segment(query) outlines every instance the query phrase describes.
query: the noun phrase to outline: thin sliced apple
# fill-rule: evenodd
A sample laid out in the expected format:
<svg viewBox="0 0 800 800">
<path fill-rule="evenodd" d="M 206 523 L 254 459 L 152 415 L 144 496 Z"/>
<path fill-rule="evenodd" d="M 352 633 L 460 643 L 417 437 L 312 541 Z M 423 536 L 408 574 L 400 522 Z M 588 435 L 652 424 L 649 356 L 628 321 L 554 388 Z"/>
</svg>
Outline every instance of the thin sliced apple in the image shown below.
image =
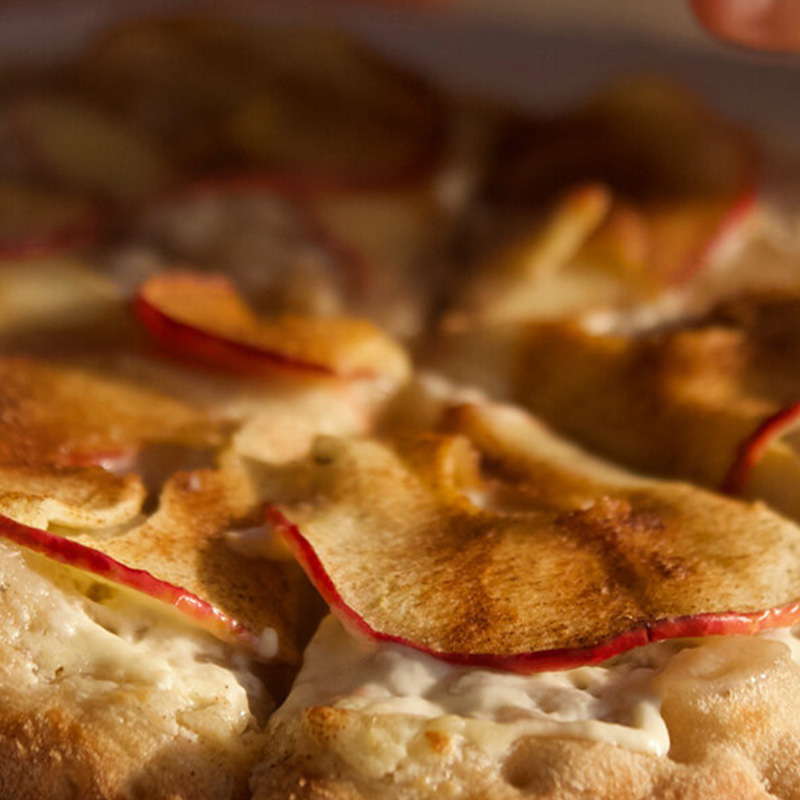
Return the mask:
<svg viewBox="0 0 800 800">
<path fill-rule="evenodd" d="M 94 203 L 81 196 L 60 193 L 34 187 L 24 183 L 7 179 L 0 179 L 0 259 L 17 258 L 52 254 L 90 243 L 95 239 L 101 229 L 100 216 Z"/>
<path fill-rule="evenodd" d="M 646 642 L 673 637 L 748 632 L 800 620 L 800 528 L 762 507 L 745 505 L 684 485 L 638 478 L 587 455 L 558 439 L 523 413 L 506 407 L 461 408 L 450 418 L 461 434 L 415 437 L 390 442 L 320 439 L 308 465 L 311 496 L 269 511 L 269 522 L 280 530 L 329 604 L 348 622 L 377 639 L 402 643 L 453 662 L 525 672 L 594 663 Z"/>
<path fill-rule="evenodd" d="M 579 310 L 646 301 L 655 294 L 684 283 L 721 253 L 732 236 L 739 235 L 757 202 L 759 182 L 759 158 L 752 142 L 740 130 L 716 117 L 688 92 L 662 81 L 630 81 L 602 94 L 573 115 L 545 122 L 522 122 L 499 147 L 497 164 L 485 192 L 485 203 L 508 230 L 509 220 L 530 227 L 531 215 L 543 212 L 574 187 L 594 182 L 605 186 L 613 201 L 610 213 L 568 262 L 561 263 L 562 280 L 536 287 L 527 294 L 552 295 L 553 317 L 560 306 L 578 305 Z M 529 318 L 540 317 L 548 305 L 548 296 L 530 297 L 535 306 Z M 490 257 L 484 268 L 487 272 L 495 265 Z"/>
<path fill-rule="evenodd" d="M 620 279 L 607 269 L 595 269 L 598 260 L 601 260 L 604 244 L 616 260 L 626 248 L 619 240 L 622 238 L 611 235 L 598 249 L 601 250 L 601 259 L 595 258 L 587 270 L 579 261 L 589 239 L 604 225 L 612 212 L 613 196 L 606 186 L 590 184 L 573 188 L 557 201 L 544 222 L 537 221 L 523 236 L 515 237 L 486 260 L 471 280 L 468 280 L 456 304 L 456 310 L 447 317 L 445 326 L 452 331 L 477 325 L 566 316 L 596 305 L 618 301 L 626 286 L 620 288 Z"/>
<path fill-rule="evenodd" d="M 705 321 L 694 319 L 687 328 L 669 327 L 627 336 L 594 333 L 575 323 L 515 324 L 452 332 L 439 340 L 438 368 L 454 379 L 523 405 L 562 433 L 601 455 L 640 472 L 690 481 L 714 490 L 740 491 L 748 499 L 760 499 L 792 518 L 800 521 L 800 449 L 789 428 L 794 403 L 800 395 L 800 375 L 796 367 L 800 353 L 800 300 L 796 294 L 741 297 L 714 310 Z"/>
<path fill-rule="evenodd" d="M 79 369 L 60 368 L 31 358 L 0 357 L 0 464 L 27 467 L 101 464 L 112 461 L 118 464 L 131 461 L 142 444 L 158 443 L 182 444 L 191 447 L 210 447 L 222 442 L 222 428 L 204 412 L 184 403 L 125 382 L 101 378 Z"/>
<path fill-rule="evenodd" d="M 177 473 L 165 487 L 158 512 L 142 525 L 115 536 L 100 538 L 78 533 L 69 536 L 47 530 L 48 517 L 46 506 L 36 527 L 15 520 L 15 510 L 0 493 L 0 536 L 69 566 L 81 569 L 169 604 L 223 640 L 241 643 L 266 659 L 296 663 L 300 658 L 294 636 L 303 582 L 289 567 L 264 560 L 243 559 L 227 546 L 224 536 L 234 522 L 227 498 L 227 485 L 217 472 Z"/>
<path fill-rule="evenodd" d="M 800 427 L 800 401 L 782 409 L 766 419 L 742 442 L 737 450 L 736 457 L 721 485 L 721 492 L 733 495 L 742 494 L 755 469 L 765 457 L 769 449 L 782 439 L 794 432 Z"/>
<path fill-rule="evenodd" d="M 139 514 L 145 497 L 145 489 L 139 477 L 134 475 L 116 475 L 98 466 L 70 467 L 51 465 L 27 465 L 1 464 L 0 469 L 0 512 L 26 525 L 43 528 L 50 524 L 67 527 L 100 530 L 128 524 Z"/>
<path fill-rule="evenodd" d="M 173 168 L 159 144 L 129 124 L 85 103 L 65 95 L 33 95 L 19 99 L 6 110 L 9 131 L 17 146 L 44 175 L 64 186 L 102 198 L 125 204 L 138 202 L 164 189 L 174 178 Z"/>
<path fill-rule="evenodd" d="M 160 344 L 169 351 L 216 368 L 247 374 L 267 376 L 286 370 L 310 376 L 334 376 L 344 378 L 379 377 L 401 380 L 408 375 L 409 363 L 404 351 L 370 324 L 357 319 L 296 316 L 282 316 L 272 319 L 258 317 L 250 310 L 229 280 L 225 276 L 187 273 L 172 273 L 154 276 L 141 287 L 136 299 L 136 309 L 140 318 Z"/>
</svg>

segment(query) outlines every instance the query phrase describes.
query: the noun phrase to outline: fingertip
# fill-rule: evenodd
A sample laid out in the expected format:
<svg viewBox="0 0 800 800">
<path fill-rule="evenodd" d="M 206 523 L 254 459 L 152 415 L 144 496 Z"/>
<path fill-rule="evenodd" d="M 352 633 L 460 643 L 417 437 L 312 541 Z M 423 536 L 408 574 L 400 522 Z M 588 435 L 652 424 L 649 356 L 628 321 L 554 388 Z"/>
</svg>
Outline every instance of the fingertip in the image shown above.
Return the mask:
<svg viewBox="0 0 800 800">
<path fill-rule="evenodd" d="M 725 41 L 756 49 L 780 51 L 800 51 L 800 0 L 689 0 L 694 12 L 700 22 L 715 36 Z"/>
</svg>

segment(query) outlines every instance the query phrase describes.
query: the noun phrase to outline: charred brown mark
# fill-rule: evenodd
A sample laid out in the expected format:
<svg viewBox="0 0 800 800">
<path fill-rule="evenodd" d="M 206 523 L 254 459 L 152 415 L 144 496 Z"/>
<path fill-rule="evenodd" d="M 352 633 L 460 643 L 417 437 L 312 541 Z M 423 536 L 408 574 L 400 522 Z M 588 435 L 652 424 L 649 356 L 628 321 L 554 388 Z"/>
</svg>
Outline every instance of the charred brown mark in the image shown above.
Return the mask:
<svg viewBox="0 0 800 800">
<path fill-rule="evenodd" d="M 635 511 L 628 500 L 609 496 L 602 496 L 588 509 L 568 512 L 560 517 L 558 522 L 568 536 L 582 546 L 594 547 L 608 565 L 609 574 L 616 583 L 638 593 L 653 579 L 679 581 L 690 573 L 685 561 L 669 552 L 668 529 L 663 519 L 653 512 Z"/>
</svg>

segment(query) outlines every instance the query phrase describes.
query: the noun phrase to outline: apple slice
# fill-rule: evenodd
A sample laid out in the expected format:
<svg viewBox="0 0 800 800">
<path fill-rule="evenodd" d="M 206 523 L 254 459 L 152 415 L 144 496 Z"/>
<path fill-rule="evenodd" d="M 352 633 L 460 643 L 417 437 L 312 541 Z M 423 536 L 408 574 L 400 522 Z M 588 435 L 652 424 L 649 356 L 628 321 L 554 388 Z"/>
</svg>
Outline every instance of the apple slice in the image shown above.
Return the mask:
<svg viewBox="0 0 800 800">
<path fill-rule="evenodd" d="M 367 322 L 357 319 L 296 316 L 285 315 L 273 319 L 259 318 L 246 305 L 230 281 L 224 276 L 187 273 L 169 273 L 154 276 L 140 288 L 135 303 L 138 315 L 162 347 L 182 357 L 188 357 L 210 366 L 239 373 L 268 376 L 287 370 L 306 376 L 334 376 L 342 378 L 384 377 L 397 381 L 407 377 L 410 364 L 404 351 Z"/>
<path fill-rule="evenodd" d="M 784 440 L 796 431 L 800 422 L 800 402 L 790 405 L 767 417 L 737 448 L 735 457 L 720 487 L 720 491 L 727 494 L 766 498 L 773 507 L 796 519 L 800 519 L 800 506 L 797 489 L 800 485 L 800 455 L 795 447 Z"/>
<path fill-rule="evenodd" d="M 5 356 L 0 361 L 0 465 L 37 467 L 52 465 L 122 464 L 130 462 L 143 443 L 181 444 L 191 447 L 209 447 L 222 443 L 221 425 L 205 413 L 187 404 L 125 382 L 100 378 L 82 370 L 56 367 L 33 359 Z"/>
<path fill-rule="evenodd" d="M 9 134 L 16 145 L 45 176 L 67 187 L 102 198 L 125 204 L 136 203 L 164 189 L 173 179 L 173 168 L 157 142 L 130 125 L 80 100 L 64 95 L 31 95 L 15 101 L 6 111 Z"/>
<path fill-rule="evenodd" d="M 647 301 L 682 284 L 721 255 L 734 236 L 740 235 L 757 202 L 759 182 L 759 157 L 752 142 L 744 133 L 711 114 L 694 96 L 668 83 L 641 80 L 627 82 L 601 95 L 574 114 L 544 122 L 521 122 L 501 141 L 481 208 L 489 208 L 512 241 L 512 256 L 529 264 L 538 260 L 519 246 L 539 231 L 530 221 L 555 206 L 559 198 L 588 183 L 603 186 L 611 199 L 609 212 L 567 261 L 557 261 L 558 273 L 544 272 L 538 281 L 529 273 L 516 292 L 517 319 L 523 317 L 526 303 L 532 307 L 526 318 L 550 317 L 602 307 L 624 307 Z M 477 275 L 488 281 L 497 264 L 490 251 Z"/>
<path fill-rule="evenodd" d="M 760 180 L 760 156 L 752 138 L 740 129 L 718 117 L 696 97 L 680 87 L 664 82 L 639 80 L 626 82 L 599 97 L 577 115 L 589 136 L 593 130 L 607 146 L 601 159 L 608 159 L 600 169 L 608 169 L 614 191 L 642 209 L 648 225 L 651 244 L 644 264 L 657 283 L 674 284 L 684 282 L 713 261 L 713 256 L 724 248 L 729 238 L 736 235 L 756 206 Z M 612 163 L 617 156 L 622 156 L 622 162 Z"/>
<path fill-rule="evenodd" d="M 211 471 L 177 473 L 164 488 L 158 512 L 142 525 L 115 536 L 94 537 L 84 533 L 69 536 L 47 530 L 47 505 L 40 516 L 40 524 L 34 527 L 14 519 L 15 509 L 0 492 L 0 536 L 59 562 L 152 597 L 170 605 L 223 640 L 242 644 L 267 660 L 297 663 L 300 659 L 295 640 L 303 583 L 300 572 L 274 562 L 242 558 L 226 545 L 225 534 L 235 523 L 227 499 L 228 487 L 220 475 Z"/>
<path fill-rule="evenodd" d="M 766 419 L 742 442 L 737 451 L 736 457 L 722 483 L 721 491 L 728 494 L 737 495 L 742 493 L 756 465 L 761 461 L 772 444 L 796 430 L 800 422 L 800 401 L 780 410 Z"/>
<path fill-rule="evenodd" d="M 49 524 L 100 530 L 128 524 L 139 514 L 145 497 L 145 489 L 140 478 L 134 475 L 116 475 L 98 466 L 68 467 L 53 465 L 36 465 L 0 464 L 0 504 L 3 513 L 24 524 L 36 527 L 45 527 Z"/>
<path fill-rule="evenodd" d="M 0 259 L 17 258 L 52 254 L 91 243 L 97 236 L 101 228 L 100 216 L 95 205 L 84 197 L 35 188 L 28 184 L 8 179 L 0 179 Z"/>
<path fill-rule="evenodd" d="M 484 262 L 472 279 L 467 281 L 454 310 L 444 321 L 449 330 L 466 329 L 476 324 L 492 324 L 571 315 L 593 305 L 618 301 L 621 295 L 620 280 L 606 269 L 596 270 L 596 258 L 587 270 L 583 264 L 576 265 L 589 239 L 608 219 L 612 211 L 613 198 L 606 186 L 587 184 L 570 190 L 557 201 L 544 222 L 537 222 L 525 233 L 499 249 Z M 627 248 L 619 244 L 616 237 L 610 236 L 607 246 L 616 258 Z"/>
<path fill-rule="evenodd" d="M 800 529 L 762 506 L 749 506 L 684 485 L 639 478 L 591 457 L 561 440 L 516 409 L 488 405 L 463 407 L 450 416 L 460 434 L 404 438 L 394 441 L 320 439 L 307 465 L 312 496 L 269 510 L 269 523 L 277 526 L 326 600 L 343 619 L 378 640 L 402 643 L 456 663 L 526 672 L 595 663 L 645 642 L 675 637 L 747 632 L 800 620 Z"/>
</svg>

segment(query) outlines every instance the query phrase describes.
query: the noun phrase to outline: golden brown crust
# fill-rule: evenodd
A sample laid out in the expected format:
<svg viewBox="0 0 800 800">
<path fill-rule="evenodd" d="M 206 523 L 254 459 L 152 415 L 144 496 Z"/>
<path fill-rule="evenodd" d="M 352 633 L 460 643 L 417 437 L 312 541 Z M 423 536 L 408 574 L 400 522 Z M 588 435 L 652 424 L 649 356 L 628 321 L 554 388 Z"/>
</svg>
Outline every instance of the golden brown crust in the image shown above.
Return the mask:
<svg viewBox="0 0 800 800">
<path fill-rule="evenodd" d="M 230 800 L 248 797 L 247 785 L 248 763 L 246 759 L 232 757 L 224 748 L 194 741 L 189 737 L 179 737 L 161 747 L 152 747 L 143 731 L 136 731 L 136 719 L 120 720 L 120 730 L 112 731 L 89 722 L 59 704 L 43 708 L 25 708 L 21 702 L 16 710 L 8 706 L 8 692 L 3 692 L 3 710 L 0 714 L 0 796 L 7 800 L 140 800 Z"/>
<path fill-rule="evenodd" d="M 523 800 L 529 798 L 540 800 L 705 800 L 710 797 L 732 800 L 768 800 L 798 797 L 796 779 L 773 784 L 769 776 L 734 743 L 714 750 L 699 761 L 687 764 L 626 751 L 609 745 L 560 739 L 544 740 L 529 739 L 520 742 L 500 765 L 490 765 L 473 753 L 465 753 L 438 778 L 432 771 L 415 783 L 367 781 L 327 763 L 321 752 L 307 752 L 273 760 L 258 770 L 254 785 L 254 800 L 283 800 L 290 797 L 300 800 L 392 800 Z M 787 741 L 785 750 L 776 750 L 772 755 L 780 759 L 784 776 L 794 771 L 793 760 L 800 752 L 797 741 Z"/>
<path fill-rule="evenodd" d="M 328 744 L 342 726 L 342 719 L 337 715 L 321 724 L 320 709 L 311 709 L 304 718 L 287 727 L 273 727 L 266 761 L 254 773 L 254 800 L 371 800 L 378 797 L 384 800 L 525 800 L 706 800 L 709 796 L 726 800 L 792 800 L 800 796 L 800 736 L 796 735 L 797 712 L 776 706 L 759 688 L 750 687 L 747 697 L 715 697 L 706 709 L 675 708 L 664 714 L 674 734 L 689 736 L 669 756 L 661 757 L 637 753 L 602 743 L 553 738 L 524 738 L 494 763 L 466 745 L 445 763 L 427 766 L 414 779 L 405 780 L 396 776 L 380 780 L 365 778 L 335 756 Z M 794 706 L 795 693 L 781 699 Z M 675 717 L 682 712 L 689 716 L 679 723 Z M 794 693 L 799 688 L 796 671 Z"/>
</svg>

